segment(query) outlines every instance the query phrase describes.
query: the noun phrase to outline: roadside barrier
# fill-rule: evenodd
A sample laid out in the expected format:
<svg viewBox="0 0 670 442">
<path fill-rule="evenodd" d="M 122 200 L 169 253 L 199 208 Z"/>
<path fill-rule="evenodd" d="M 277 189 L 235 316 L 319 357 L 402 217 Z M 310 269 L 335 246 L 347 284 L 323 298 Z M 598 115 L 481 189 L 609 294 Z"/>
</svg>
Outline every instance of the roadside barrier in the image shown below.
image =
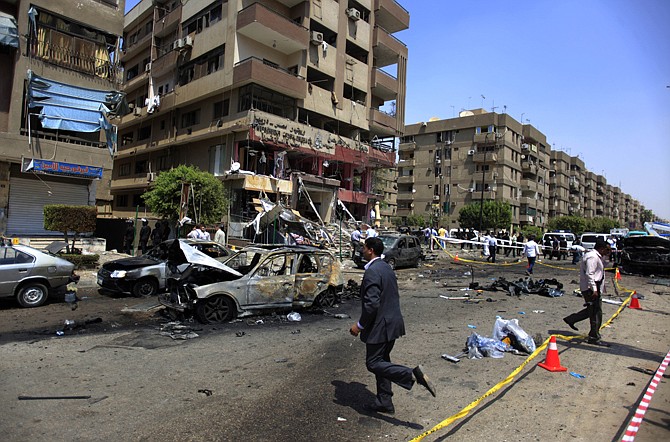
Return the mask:
<svg viewBox="0 0 670 442">
<path fill-rule="evenodd" d="M 514 370 L 504 379 L 490 389 L 483 395 L 472 402 L 455 414 L 447 418 L 430 429 L 410 440 L 410 442 L 417 442 L 422 440 L 427 436 L 445 428 L 454 422 L 466 416 L 485 399 L 497 392 L 503 387 L 513 381 L 515 377 L 553 341 L 555 345 L 556 339 L 560 339 L 568 342 L 574 339 L 584 339 L 588 337 L 584 335 L 574 335 L 570 336 L 560 335 L 551 335 L 529 356 Z M 629 295 L 622 303 L 614 314 L 601 326 L 600 330 L 610 325 L 630 302 L 636 292 L 621 286 L 618 280 L 615 279 L 615 284 L 620 292 L 629 293 Z"/>
<path fill-rule="evenodd" d="M 659 383 L 665 372 L 670 362 L 670 351 L 669 351 L 660 365 L 650 383 L 643 397 L 640 402 L 634 415 L 631 419 L 628 427 L 624 435 L 621 440 L 625 442 L 633 442 L 647 409 Z"/>
</svg>

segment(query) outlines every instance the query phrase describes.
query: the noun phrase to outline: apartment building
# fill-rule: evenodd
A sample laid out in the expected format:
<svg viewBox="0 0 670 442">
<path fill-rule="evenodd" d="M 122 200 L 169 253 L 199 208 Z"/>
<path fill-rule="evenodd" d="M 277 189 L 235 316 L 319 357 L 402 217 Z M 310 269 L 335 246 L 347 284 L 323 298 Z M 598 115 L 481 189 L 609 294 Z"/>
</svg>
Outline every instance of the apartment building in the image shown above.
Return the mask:
<svg viewBox="0 0 670 442">
<path fill-rule="evenodd" d="M 406 126 L 399 148 L 397 211 L 398 216 L 421 215 L 428 219 L 447 221 L 450 227 L 478 227 L 457 225 L 459 212 L 464 205 L 485 200 L 507 201 L 512 208 L 512 230 L 528 224 L 545 228 L 548 218 L 563 216 L 606 217 L 618 220 L 622 226 L 639 229 L 642 205 L 618 187 L 607 184 L 606 178 L 588 170 L 582 159 L 550 148 L 545 135 L 529 124 L 522 124 L 508 115 L 477 109 L 463 112 L 456 118 L 429 121 Z"/>
<path fill-rule="evenodd" d="M 544 225 L 548 212 L 548 166 L 550 152 L 544 134 L 530 125 L 523 125 L 507 114 L 502 114 L 476 109 L 462 112 L 458 118 L 429 121 L 406 126 L 404 136 L 399 147 L 397 212 L 400 217 L 416 214 L 444 220 L 452 227 L 458 227 L 458 214 L 463 205 L 484 200 L 508 201 L 512 207 L 512 225 Z"/>
<path fill-rule="evenodd" d="M 120 82 L 118 61 L 119 43 L 123 28 L 124 0 L 30 0 L 0 0 L 0 129 L 0 232 L 10 236 L 54 234 L 43 228 L 43 206 L 49 204 L 96 205 L 101 216 L 111 215 L 111 197 L 109 189 L 115 144 L 115 115 L 124 103 L 122 94 L 118 93 Z"/>
<path fill-rule="evenodd" d="M 119 125 L 119 147 L 115 157 L 112 187 L 114 216 L 127 217 L 146 210 L 141 197 L 159 173 L 180 164 L 191 164 L 220 178 L 231 195 L 230 223 L 244 223 L 256 216 L 253 200 L 262 197 L 285 204 L 308 218 L 333 221 L 338 200 L 358 219 L 365 219 L 378 202 L 385 202 L 381 211 L 387 220 L 395 211 L 395 182 L 386 174 L 395 164 L 394 142 L 404 131 L 407 47 L 392 34 L 409 27 L 409 13 L 393 0 L 313 0 L 221 1 L 203 0 L 177 1 L 143 0 L 125 16 L 123 62 L 125 79 L 123 87 L 132 108 Z"/>
</svg>

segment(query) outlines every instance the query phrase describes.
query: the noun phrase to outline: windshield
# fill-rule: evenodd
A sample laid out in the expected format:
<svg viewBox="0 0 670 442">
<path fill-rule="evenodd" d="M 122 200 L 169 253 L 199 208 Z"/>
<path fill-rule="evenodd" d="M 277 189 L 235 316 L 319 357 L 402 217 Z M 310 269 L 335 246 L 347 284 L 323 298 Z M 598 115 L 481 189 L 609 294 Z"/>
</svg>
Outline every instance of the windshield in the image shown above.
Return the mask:
<svg viewBox="0 0 670 442">
<path fill-rule="evenodd" d="M 583 235 L 582 238 L 582 242 L 591 243 L 595 243 L 596 241 L 599 236 L 593 235 Z"/>
<path fill-rule="evenodd" d="M 392 248 L 398 239 L 397 237 L 385 236 L 380 236 L 379 238 L 382 242 L 384 245 L 384 249 L 386 250 Z"/>
</svg>

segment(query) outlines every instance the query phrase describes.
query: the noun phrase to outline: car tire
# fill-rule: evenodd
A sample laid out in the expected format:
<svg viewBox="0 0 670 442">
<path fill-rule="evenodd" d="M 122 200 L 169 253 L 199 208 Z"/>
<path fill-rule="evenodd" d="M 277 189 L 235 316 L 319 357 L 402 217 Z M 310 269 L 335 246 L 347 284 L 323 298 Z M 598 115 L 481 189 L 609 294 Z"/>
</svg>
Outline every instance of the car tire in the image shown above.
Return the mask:
<svg viewBox="0 0 670 442">
<path fill-rule="evenodd" d="M 158 282 L 151 278 L 143 278 L 134 284 L 132 290 L 134 297 L 147 297 L 156 295 L 158 292 Z"/>
<path fill-rule="evenodd" d="M 48 295 L 48 289 L 44 284 L 38 283 L 29 283 L 21 287 L 17 295 L 17 301 L 21 307 L 28 308 L 37 307 L 42 305 L 46 302 Z"/>
<path fill-rule="evenodd" d="M 396 260 L 393 258 L 392 258 L 387 261 L 387 262 L 392 269 L 395 270 L 396 268 Z"/>
<path fill-rule="evenodd" d="M 336 291 L 332 286 L 325 291 L 318 295 L 314 300 L 313 305 L 317 307 L 333 307 L 337 302 L 338 297 Z"/>
<path fill-rule="evenodd" d="M 217 296 L 209 299 L 198 301 L 196 308 L 196 316 L 199 321 L 205 324 L 216 323 L 222 323 L 231 321 L 236 316 L 236 309 L 235 304 L 231 299 L 226 296 Z"/>
</svg>

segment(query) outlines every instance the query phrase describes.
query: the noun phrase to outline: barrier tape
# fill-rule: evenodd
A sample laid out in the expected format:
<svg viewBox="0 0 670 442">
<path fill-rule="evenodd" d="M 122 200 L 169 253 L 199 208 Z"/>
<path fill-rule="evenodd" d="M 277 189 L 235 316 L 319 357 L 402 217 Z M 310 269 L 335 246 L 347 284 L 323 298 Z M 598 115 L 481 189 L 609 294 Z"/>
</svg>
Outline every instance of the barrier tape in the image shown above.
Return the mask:
<svg viewBox="0 0 670 442">
<path fill-rule="evenodd" d="M 660 365 L 650 383 L 644 395 L 639 404 L 634 416 L 632 417 L 629 425 L 624 435 L 621 440 L 628 442 L 634 440 L 644 416 L 649 406 L 651 400 L 662 377 L 670 362 L 670 351 L 669 351 Z"/>
<path fill-rule="evenodd" d="M 429 430 L 410 440 L 410 442 L 417 442 L 434 433 L 448 426 L 457 420 L 462 418 L 468 415 L 470 411 L 478 405 L 485 399 L 498 391 L 504 386 L 510 383 L 523 369 L 526 365 L 536 357 L 540 352 L 546 348 L 552 336 L 550 336 L 530 355 L 526 359 L 521 365 L 514 370 L 503 380 L 491 388 L 483 395 L 465 407 L 455 414 L 442 421 Z M 617 317 L 632 298 L 634 291 L 619 286 L 618 282 L 616 282 L 617 287 L 620 287 L 621 291 L 630 292 L 629 296 L 622 303 L 618 309 L 606 323 L 601 326 L 600 330 L 608 326 Z M 574 335 L 570 336 L 560 335 L 551 335 L 557 338 L 568 342 L 578 338 L 585 339 L 587 335 Z"/>
</svg>

